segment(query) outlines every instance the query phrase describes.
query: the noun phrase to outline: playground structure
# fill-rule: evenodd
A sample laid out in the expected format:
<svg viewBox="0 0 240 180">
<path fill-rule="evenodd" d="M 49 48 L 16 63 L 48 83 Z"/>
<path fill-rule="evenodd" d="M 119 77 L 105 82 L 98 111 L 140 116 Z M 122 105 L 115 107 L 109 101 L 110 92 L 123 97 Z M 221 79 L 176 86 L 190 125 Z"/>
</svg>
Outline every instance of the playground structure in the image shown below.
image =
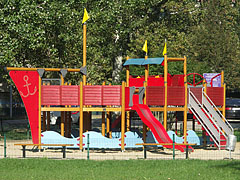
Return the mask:
<svg viewBox="0 0 240 180">
<path fill-rule="evenodd" d="M 222 87 L 207 87 L 205 80 L 202 80 L 203 86 L 197 87 L 197 83 L 193 79 L 193 85 L 188 88 L 186 69 L 186 57 L 182 58 L 168 58 L 165 54 L 164 58 L 159 58 L 129 59 L 125 62 L 127 77 L 126 83 L 122 81 L 122 85 L 83 85 L 83 81 L 78 85 L 64 85 L 64 78 L 68 72 L 80 72 L 85 75 L 84 68 L 76 69 L 61 69 L 47 68 L 43 69 L 31 68 L 7 68 L 11 77 L 16 85 L 25 105 L 29 120 L 34 144 L 51 144 L 42 141 L 47 134 L 50 133 L 49 137 L 57 137 L 56 132 L 48 132 L 50 125 L 49 111 L 61 111 L 61 137 L 70 138 L 71 130 L 71 123 L 70 112 L 74 112 L 79 111 L 79 138 L 75 138 L 78 148 L 83 149 L 86 143 L 83 132 L 91 132 L 91 112 L 95 111 L 109 114 L 111 112 L 121 111 L 121 138 L 116 140 L 115 144 L 119 144 L 122 150 L 126 149 L 126 132 L 131 132 L 130 121 L 130 111 L 136 111 L 144 123 L 143 132 L 143 142 L 146 142 L 147 125 L 159 143 L 171 143 L 172 141 L 166 132 L 168 111 L 184 111 L 184 127 L 183 131 L 184 143 L 188 143 L 187 138 L 187 112 L 190 110 L 195 116 L 207 132 L 218 148 L 225 147 L 227 138 L 233 131 L 227 121 L 224 122 L 224 116 L 220 116 L 219 109 L 224 115 L 225 97 L 225 85 L 223 79 L 223 72 L 221 73 Z M 61 85 L 43 85 L 42 80 L 45 71 L 59 72 L 61 77 Z M 184 62 L 184 74 L 170 76 L 167 71 L 167 66 L 169 61 L 177 61 Z M 145 65 L 145 76 L 135 78 L 130 76 L 129 65 Z M 149 68 L 149 64 L 162 64 L 164 61 L 164 75 L 148 76 Z M 102 121 L 102 136 L 114 139 L 115 135 L 111 133 L 110 118 L 106 119 L 107 128 L 105 133 L 105 117 Z M 152 115 L 151 111 L 162 111 L 164 115 L 163 125 Z M 185 147 L 180 145 L 175 147 L 183 152 Z M 171 148 L 171 144 L 164 147 Z M 219 107 L 213 107 L 214 103 Z M 43 112 L 43 117 L 41 117 L 41 112 Z M 121 144 L 117 143 L 121 140 Z"/>
<path fill-rule="evenodd" d="M 117 146 L 123 150 L 129 145 L 126 142 L 128 137 L 126 134 L 131 132 L 131 122 L 130 111 L 136 111 L 143 122 L 143 143 L 146 142 L 147 131 L 150 129 L 158 143 L 162 143 L 164 147 L 172 148 L 172 141 L 167 132 L 168 111 L 183 111 L 183 140 L 184 144 L 188 144 L 187 135 L 187 112 L 190 111 L 201 124 L 204 130 L 214 143 L 220 149 L 226 147 L 228 137 L 233 134 L 233 130 L 225 118 L 225 94 L 226 86 L 224 82 L 224 74 L 223 72 L 212 78 L 211 81 L 216 77 L 221 76 L 221 87 L 213 87 L 213 83 L 209 86 L 204 78 L 199 82 L 195 83 L 195 77 L 198 73 L 187 74 L 187 61 L 186 57 L 180 58 L 173 58 L 166 55 L 162 58 L 149 58 L 131 59 L 128 57 L 124 65 L 126 68 L 126 83 L 124 82 L 120 85 L 88 85 L 86 79 L 86 22 L 83 25 L 83 65 L 81 69 L 40 68 L 20 68 L 8 67 L 9 75 L 13 80 L 20 94 L 25 106 L 31 129 L 33 143 L 39 145 L 39 148 L 45 144 L 53 144 L 45 141 L 46 137 L 50 138 L 55 137 L 56 138 L 61 137 L 75 140 L 68 143 L 60 143 L 55 140 L 55 144 L 70 144 L 82 150 L 86 144 L 86 133 L 91 133 L 91 112 L 102 112 L 103 116 L 102 121 L 102 136 L 108 138 L 110 143 L 115 141 L 116 146 L 102 146 L 98 148 L 113 148 Z M 111 131 L 110 112 L 121 112 L 121 119 L 120 117 L 121 129 L 120 138 L 116 138 L 116 135 Z M 60 111 L 61 115 L 60 134 L 50 131 L 50 111 Z M 43 83 L 44 72 L 59 72 L 61 80 L 61 85 L 51 85 Z M 71 138 L 71 112 L 79 112 L 79 137 Z M 183 74 L 179 75 L 168 75 L 168 62 L 172 61 L 183 62 Z M 72 85 L 65 82 L 66 73 L 75 72 L 82 73 L 83 77 L 79 85 Z M 137 65 L 145 67 L 145 76 L 135 77 L 130 75 L 129 65 Z M 164 75 L 159 75 L 149 76 L 149 64 L 163 65 L 164 69 Z M 163 126 L 152 114 L 153 111 L 163 112 Z M 185 145 L 176 145 L 175 148 L 183 152 L 185 149 Z M 193 75 L 193 82 L 192 84 L 187 81 L 187 77 Z M 105 113 L 107 114 L 106 123 L 105 122 Z"/>
</svg>

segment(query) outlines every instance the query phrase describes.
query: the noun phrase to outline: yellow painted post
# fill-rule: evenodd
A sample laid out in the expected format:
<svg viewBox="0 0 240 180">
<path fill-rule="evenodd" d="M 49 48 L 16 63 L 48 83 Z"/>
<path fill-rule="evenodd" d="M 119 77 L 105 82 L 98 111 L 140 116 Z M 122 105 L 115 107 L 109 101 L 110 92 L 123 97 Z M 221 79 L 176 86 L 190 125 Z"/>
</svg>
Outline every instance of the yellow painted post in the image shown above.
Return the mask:
<svg viewBox="0 0 240 180">
<path fill-rule="evenodd" d="M 61 115 L 61 127 L 60 125 L 61 129 L 61 136 L 64 136 L 64 123 L 65 115 L 63 114 L 65 114 L 62 110 Z M 64 79 L 62 75 L 60 76 L 61 78 L 61 85 L 64 85 Z"/>
<path fill-rule="evenodd" d="M 184 78 L 185 94 L 185 98 L 184 113 L 184 143 L 188 142 L 187 141 L 187 113 L 188 109 L 187 102 L 187 91 L 188 93 L 187 87 L 188 89 L 187 82 L 187 75 L 186 77 L 187 73 L 187 60 L 185 55 L 184 58 Z"/>
<path fill-rule="evenodd" d="M 105 136 L 105 112 L 102 112 L 102 136 L 106 137 Z M 104 87 L 105 83 L 105 82 L 103 82 L 102 84 Z"/>
<path fill-rule="evenodd" d="M 145 79 L 144 86 L 147 86 L 148 79 L 149 73 L 149 65 L 145 65 Z M 147 131 L 147 127 L 143 122 L 143 141 L 146 142 L 146 135 Z M 145 56 L 145 60 L 147 60 L 148 56 L 146 54 Z M 144 104 L 146 104 L 145 98 L 144 100 Z"/>
<path fill-rule="evenodd" d="M 223 87 L 223 100 L 222 113 L 225 118 L 226 110 L 226 84 L 224 82 L 224 71 L 222 71 L 221 74 L 221 87 Z M 226 120 L 224 119 L 223 119 L 224 121 Z"/>
<path fill-rule="evenodd" d="M 46 131 L 46 111 L 44 111 L 43 114 L 43 129 L 42 127 L 43 131 Z M 42 84 L 45 85 L 45 83 Z M 44 107 L 45 107 L 45 106 L 44 105 Z"/>
<path fill-rule="evenodd" d="M 224 71 L 221 71 L 221 87 L 225 86 L 224 85 Z"/>
<path fill-rule="evenodd" d="M 129 87 L 129 80 L 130 74 L 129 65 L 127 65 L 126 68 L 126 87 Z M 129 56 L 127 56 L 126 60 L 129 60 Z"/>
<path fill-rule="evenodd" d="M 145 82 L 147 82 L 149 74 L 149 65 L 147 65 L 149 64 L 145 65 Z M 146 61 L 148 57 L 148 56 L 146 54 L 145 59 Z"/>
<path fill-rule="evenodd" d="M 145 144 L 146 140 L 147 127 L 143 122 L 143 141 Z M 144 82 L 144 87 L 146 88 L 147 85 L 147 81 Z M 146 95 L 144 98 L 144 102 L 143 100 L 144 104 L 146 104 Z"/>
<path fill-rule="evenodd" d="M 81 151 L 83 148 L 83 82 L 80 82 L 80 99 L 79 114 L 80 117 L 78 118 L 80 119 L 79 122 L 79 145 L 80 143 L 79 147 Z"/>
<path fill-rule="evenodd" d="M 41 144 L 41 82 L 42 80 L 40 76 L 39 77 L 39 105 L 38 103 L 39 109 L 38 113 L 39 123 L 39 144 Z M 41 146 L 40 146 L 37 148 L 41 149 Z"/>
<path fill-rule="evenodd" d="M 224 89 L 223 94 L 224 92 L 223 97 L 223 102 L 222 113 L 225 118 L 226 112 L 226 84 L 224 83 L 223 87 Z M 225 119 L 224 120 L 225 122 Z"/>
<path fill-rule="evenodd" d="M 110 138 L 111 138 L 111 133 L 110 126 L 111 116 L 111 112 L 109 111 L 108 110 L 106 119 L 107 129 L 106 127 L 107 133 L 107 137 Z M 111 86 L 111 83 L 108 85 Z M 108 106 L 106 107 L 110 107 L 112 106 Z"/>
<path fill-rule="evenodd" d="M 121 149 L 122 151 L 126 148 L 124 148 L 124 144 L 125 128 L 125 82 L 122 82 L 122 99 L 121 114 Z"/>
<path fill-rule="evenodd" d="M 207 143 L 206 131 L 204 128 L 202 131 L 203 143 L 203 147 L 206 147 Z M 204 92 L 205 93 L 207 94 L 207 83 L 205 79 L 203 80 Z"/>
<path fill-rule="evenodd" d="M 46 131 L 46 111 L 44 111 L 43 114 L 43 125 L 42 123 L 43 127 L 43 129 L 42 127 L 43 131 Z"/>
<path fill-rule="evenodd" d="M 84 23 L 83 26 L 83 65 L 81 66 L 85 67 L 86 65 L 86 52 L 87 50 L 86 45 L 87 47 L 86 43 L 87 35 L 86 37 L 87 30 L 86 23 Z M 83 75 L 83 85 L 86 85 L 86 75 Z"/>
<path fill-rule="evenodd" d="M 205 79 L 203 79 L 203 82 L 204 92 L 207 93 L 207 83 Z"/>
<path fill-rule="evenodd" d="M 168 69 L 167 65 L 168 67 L 168 62 L 167 55 L 164 55 L 164 82 L 165 92 L 164 103 L 165 101 L 164 106 L 164 127 L 166 131 L 167 129 L 167 81 L 168 73 Z"/>
<path fill-rule="evenodd" d="M 50 128 L 50 111 L 47 111 L 47 129 L 49 132 Z"/>
<path fill-rule="evenodd" d="M 129 83 L 130 73 L 129 66 L 126 66 L 126 87 L 129 87 Z M 127 114 L 126 120 L 127 122 L 127 131 L 130 131 L 131 127 L 129 126 L 131 126 L 130 117 L 130 113 L 128 110 L 126 114 Z M 126 60 L 130 59 L 129 58 L 129 56 L 127 56 Z"/>
</svg>

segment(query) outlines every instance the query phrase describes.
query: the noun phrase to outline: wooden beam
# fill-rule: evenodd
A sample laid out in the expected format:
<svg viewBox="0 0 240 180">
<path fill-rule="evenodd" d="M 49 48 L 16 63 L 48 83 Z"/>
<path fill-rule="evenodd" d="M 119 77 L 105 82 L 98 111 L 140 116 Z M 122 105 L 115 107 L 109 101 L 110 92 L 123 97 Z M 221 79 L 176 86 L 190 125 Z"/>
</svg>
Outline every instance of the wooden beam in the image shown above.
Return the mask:
<svg viewBox="0 0 240 180">
<path fill-rule="evenodd" d="M 148 146 L 159 145 L 173 145 L 173 143 L 138 143 L 134 145 L 140 145 L 147 146 L 150 145 Z M 192 146 L 197 144 L 180 143 L 175 143 L 175 145 L 191 145 Z"/>
<path fill-rule="evenodd" d="M 125 145 L 124 141 L 125 133 L 125 82 L 122 82 L 122 99 L 121 114 L 121 150 L 123 151 L 125 148 L 124 143 Z"/>
<path fill-rule="evenodd" d="M 80 82 L 80 88 L 79 86 L 80 90 L 80 101 L 79 114 L 80 118 L 79 116 L 79 145 L 80 143 L 79 147 L 81 151 L 83 148 L 83 82 Z"/>
<path fill-rule="evenodd" d="M 38 108 L 39 106 L 38 111 L 38 116 L 39 120 L 38 118 L 39 122 L 39 133 L 38 131 L 39 135 L 38 133 L 39 137 L 39 143 L 40 145 L 41 143 L 41 82 L 42 80 L 40 76 L 39 77 L 39 101 Z M 38 148 L 41 149 L 41 146 L 39 145 Z"/>
<path fill-rule="evenodd" d="M 185 90 L 184 88 L 185 92 L 185 98 L 184 105 L 185 103 L 184 108 L 184 133 L 183 131 L 184 135 L 184 143 L 188 142 L 187 141 L 187 116 L 188 106 L 187 102 L 188 104 L 187 99 L 188 99 L 187 97 L 188 93 L 187 95 L 188 88 L 187 83 L 187 60 L 185 55 L 184 58 L 184 65 L 183 69 L 184 73 L 184 84 Z"/>
<path fill-rule="evenodd" d="M 29 68 L 21 67 L 23 68 L 19 67 L 20 68 L 16 67 L 6 67 L 6 70 L 9 71 L 37 71 L 39 69 L 44 69 L 46 71 L 58 72 L 63 69 L 65 68 Z M 65 69 L 69 72 L 80 72 L 80 69 L 73 69 L 69 68 L 71 69 Z"/>
<path fill-rule="evenodd" d="M 164 85 L 165 89 L 163 90 L 165 90 L 164 103 L 164 119 L 163 124 L 166 131 L 167 129 L 167 85 L 168 87 L 167 83 L 168 69 L 168 60 L 167 55 L 164 55 Z"/>
<path fill-rule="evenodd" d="M 111 111 L 109 112 L 119 111 L 119 112 L 121 111 L 121 107 L 84 107 L 83 110 L 85 112 L 95 112 L 93 111 L 100 112 L 104 112 Z M 42 111 L 79 111 L 79 107 L 42 107 Z"/>
<path fill-rule="evenodd" d="M 168 58 L 167 57 L 167 61 L 184 61 L 186 59 L 184 58 L 170 58 L 172 57 Z"/>
</svg>

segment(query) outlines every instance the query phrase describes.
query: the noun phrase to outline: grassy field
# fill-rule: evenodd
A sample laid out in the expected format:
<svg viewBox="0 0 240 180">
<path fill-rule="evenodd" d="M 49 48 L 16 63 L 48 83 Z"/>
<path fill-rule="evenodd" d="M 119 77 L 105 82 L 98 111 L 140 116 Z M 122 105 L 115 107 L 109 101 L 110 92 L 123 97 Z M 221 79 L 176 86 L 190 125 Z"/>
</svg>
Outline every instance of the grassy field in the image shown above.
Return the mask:
<svg viewBox="0 0 240 180">
<path fill-rule="evenodd" d="M 9 179 L 13 180 L 30 179 L 58 180 L 77 179 L 95 179 L 99 180 L 110 179 L 144 179 L 157 179 L 177 180 L 204 179 L 217 179 L 215 180 L 224 179 L 239 179 L 240 175 L 240 161 L 223 160 L 219 161 L 184 160 L 146 160 L 110 161 L 65 160 L 37 159 L 0 159 L 0 179 Z"/>
</svg>

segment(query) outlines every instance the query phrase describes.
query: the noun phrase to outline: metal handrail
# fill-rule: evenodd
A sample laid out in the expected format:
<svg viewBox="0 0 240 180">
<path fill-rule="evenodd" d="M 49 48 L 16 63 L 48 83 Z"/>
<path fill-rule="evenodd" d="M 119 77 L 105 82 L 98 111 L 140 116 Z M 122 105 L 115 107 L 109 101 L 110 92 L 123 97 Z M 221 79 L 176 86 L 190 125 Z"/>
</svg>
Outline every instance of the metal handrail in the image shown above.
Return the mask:
<svg viewBox="0 0 240 180">
<path fill-rule="evenodd" d="M 210 102 L 219 114 L 220 114 L 221 118 L 222 118 L 226 121 L 225 122 L 230 129 L 231 129 L 233 135 L 234 131 L 232 127 L 228 121 L 227 120 L 222 114 L 216 106 L 209 97 L 204 91 L 202 88 L 202 91 L 204 95 L 207 99 L 207 100 L 211 101 Z"/>
<path fill-rule="evenodd" d="M 193 113 L 197 118 L 201 124 L 205 129 L 213 140 L 218 147 L 220 148 L 220 141 L 221 143 L 220 139 L 221 141 L 220 137 L 220 133 L 222 132 L 220 128 L 219 129 L 218 125 L 215 124 L 213 120 L 213 122 L 219 131 L 218 130 L 219 134 L 219 142 L 217 142 L 217 140 L 214 135 L 214 138 L 212 134 L 210 131 L 209 129 L 208 131 L 208 127 L 202 122 L 201 118 L 199 118 L 197 114 L 193 111 L 192 111 Z M 189 94 L 190 94 L 189 98 L 189 102 L 191 97 L 197 104 L 201 106 L 201 108 L 203 108 L 209 117 L 211 117 L 206 111 L 206 110 L 198 100 L 194 94 L 190 91 L 190 88 L 189 90 Z M 192 106 L 191 103 L 190 105 Z"/>
</svg>

